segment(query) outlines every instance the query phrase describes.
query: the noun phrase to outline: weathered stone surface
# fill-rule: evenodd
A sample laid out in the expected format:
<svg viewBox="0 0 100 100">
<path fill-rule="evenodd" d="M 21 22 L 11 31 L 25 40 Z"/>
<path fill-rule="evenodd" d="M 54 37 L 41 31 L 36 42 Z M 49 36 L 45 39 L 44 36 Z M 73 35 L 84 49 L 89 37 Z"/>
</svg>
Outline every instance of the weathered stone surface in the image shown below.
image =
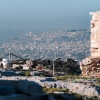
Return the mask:
<svg viewBox="0 0 100 100">
<path fill-rule="evenodd" d="M 37 95 L 32 95 L 31 100 L 55 100 L 53 97 L 53 96 L 46 94 L 35 94 Z"/>
<path fill-rule="evenodd" d="M 11 80 L 0 80 L 0 100 L 34 100 L 32 99 L 33 95 L 43 94 L 42 87 L 37 83 L 33 81 L 32 83 L 32 81 L 22 80 L 17 81 Z"/>
<path fill-rule="evenodd" d="M 6 96 L 0 96 L 0 100 L 32 100 L 30 99 L 29 98 L 27 95 L 24 94 L 12 94 L 14 95 Z"/>
<path fill-rule="evenodd" d="M 91 26 L 91 34 L 92 32 L 91 36 L 90 41 L 91 39 L 91 52 L 90 50 L 91 56 L 84 59 L 82 61 L 80 64 L 80 68 L 82 72 L 81 75 L 87 77 L 100 77 L 100 23 L 99 25 L 100 21 L 100 11 L 95 11 L 97 12 L 90 12 L 90 15 L 92 15 Z"/>
<path fill-rule="evenodd" d="M 5 96 L 17 93 L 17 91 L 14 87 L 10 86 L 0 86 L 0 95 Z"/>
<path fill-rule="evenodd" d="M 82 60 L 82 65 L 88 65 L 92 63 L 90 62 L 92 62 L 90 58 L 87 58 Z"/>
<path fill-rule="evenodd" d="M 12 76 L 18 76 L 18 74 L 17 74 L 13 71 L 0 71 L 2 77 L 3 76 L 7 76 L 5 77 Z"/>
<path fill-rule="evenodd" d="M 82 60 L 82 62 L 80 63 L 80 69 L 81 69 L 82 73 L 81 73 L 81 76 L 84 76 L 84 77 L 100 77 L 100 57 L 97 58 L 93 58 L 93 57 L 87 57 L 86 59 Z M 89 63 L 84 63 L 84 62 L 88 62 L 89 61 Z M 88 60 L 87 60 L 88 59 Z"/>
<path fill-rule="evenodd" d="M 100 11 L 95 11 L 97 12 L 90 12 L 90 15 L 92 15 L 91 26 L 91 34 L 92 32 L 91 37 L 91 56 L 94 57 L 100 57 L 100 44 L 99 46 L 100 42 L 100 23 L 99 25 L 100 21 Z"/>
<path fill-rule="evenodd" d="M 83 95 L 92 96 L 96 96 L 100 97 L 100 89 L 99 85 L 98 87 L 94 85 L 94 81 L 95 83 L 96 79 L 90 79 L 92 80 L 88 79 L 89 80 L 83 79 L 73 79 L 75 80 L 71 79 L 66 81 L 67 82 L 61 81 L 38 81 L 36 80 L 46 79 L 42 77 L 29 77 L 31 78 L 26 78 L 31 81 L 35 81 L 37 82 L 42 86 L 48 88 L 56 88 L 65 89 L 69 89 L 69 91 Z M 35 85 L 34 82 L 30 82 L 32 83 L 30 85 L 26 84 L 27 82 L 28 81 L 23 78 L 25 77 L 20 77 L 19 76 L 17 81 L 15 81 L 9 80 L 7 83 L 7 78 L 9 77 L 6 77 L 4 82 L 4 79 L 3 81 L 1 80 L 0 85 L 3 86 L 13 86 L 14 88 L 18 87 L 20 92 L 18 92 L 18 93 L 22 92 L 21 93 L 26 95 L 26 94 L 30 96 L 32 96 L 32 98 L 37 98 L 39 97 L 33 97 L 37 95 L 41 95 L 44 94 L 40 92 L 42 91 L 38 89 L 39 87 L 36 83 Z M 20 80 L 20 84 L 19 83 L 19 81 L 18 80 Z M 26 100 L 30 100 L 32 99 L 28 99 Z M 24 80 L 21 80 L 19 79 L 23 79 Z M 19 84 L 20 86 L 16 85 Z M 7 100 L 5 99 L 4 99 L 2 100 Z M 0 80 L 1 79 L 3 78 L 0 78 Z M 10 100 L 12 100 L 11 98 Z M 35 99 L 37 100 L 39 99 Z M 11 77 L 10 78 L 11 80 Z M 30 93 L 27 93 L 28 92 Z"/>
<path fill-rule="evenodd" d="M 43 92 L 42 89 L 42 88 L 39 84 L 35 82 L 31 82 L 26 80 L 20 80 L 18 84 L 18 90 L 21 92 L 29 95 L 40 94 Z"/>
<path fill-rule="evenodd" d="M 70 92 L 75 93 L 82 95 L 85 95 L 90 97 L 97 96 L 99 97 L 100 95 L 100 87 L 95 86 L 88 81 L 86 83 L 85 80 L 82 84 L 82 82 L 75 82 L 77 83 L 73 82 L 66 82 L 59 81 L 55 82 L 46 82 L 45 85 L 47 88 L 53 88 L 64 89 L 68 89 Z M 56 87 L 53 86 L 56 84 Z"/>
<path fill-rule="evenodd" d="M 100 94 L 100 87 L 97 91 L 96 87 L 93 87 L 89 85 L 85 85 L 81 83 L 67 83 L 67 88 L 71 91 L 75 93 L 81 94 L 81 95 L 94 96 L 99 96 Z"/>
</svg>

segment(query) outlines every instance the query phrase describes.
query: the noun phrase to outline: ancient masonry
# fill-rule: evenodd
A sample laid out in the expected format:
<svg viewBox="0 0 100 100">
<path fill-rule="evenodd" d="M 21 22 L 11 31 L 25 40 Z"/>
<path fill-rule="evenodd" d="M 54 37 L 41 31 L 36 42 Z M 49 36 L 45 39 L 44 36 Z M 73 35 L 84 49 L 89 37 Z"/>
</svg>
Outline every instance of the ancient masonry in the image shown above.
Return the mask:
<svg viewBox="0 0 100 100">
<path fill-rule="evenodd" d="M 90 12 L 90 15 L 92 15 L 91 26 L 91 34 L 92 32 L 91 37 L 91 56 L 94 57 L 100 57 L 100 12 Z"/>
<path fill-rule="evenodd" d="M 91 56 L 84 59 L 82 61 L 80 64 L 80 68 L 82 72 L 81 75 L 87 77 L 100 77 L 100 11 L 95 11 L 97 12 L 90 12 L 90 15 L 92 15 L 91 26 L 91 40 L 90 38 L 91 42 L 91 49 L 90 50 Z"/>
</svg>

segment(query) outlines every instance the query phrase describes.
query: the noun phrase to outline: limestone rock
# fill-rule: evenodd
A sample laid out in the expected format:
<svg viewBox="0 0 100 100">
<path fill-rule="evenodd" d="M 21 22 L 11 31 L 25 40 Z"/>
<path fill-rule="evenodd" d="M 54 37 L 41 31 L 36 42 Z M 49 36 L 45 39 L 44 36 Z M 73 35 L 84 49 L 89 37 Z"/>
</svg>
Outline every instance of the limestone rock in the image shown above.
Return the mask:
<svg viewBox="0 0 100 100">
<path fill-rule="evenodd" d="M 82 60 L 81 64 L 80 62 L 80 66 L 81 72 L 82 70 L 81 76 L 90 77 L 100 77 L 100 57 L 95 58 L 93 57 L 87 57 L 86 59 Z"/>
<path fill-rule="evenodd" d="M 55 100 L 53 96 L 48 94 L 35 94 L 37 95 L 32 95 L 31 100 Z"/>
<path fill-rule="evenodd" d="M 17 93 L 16 89 L 14 87 L 10 86 L 0 86 L 0 95 L 5 96 Z"/>
<path fill-rule="evenodd" d="M 82 60 L 82 65 L 88 65 L 92 63 L 90 62 L 92 62 L 90 58 L 87 58 Z"/>
<path fill-rule="evenodd" d="M 25 80 L 20 80 L 18 84 L 18 90 L 23 93 L 30 95 L 41 94 L 43 92 L 42 89 L 42 88 L 38 83 Z M 23 86 L 23 84 L 24 84 L 24 85 Z"/>
<path fill-rule="evenodd" d="M 24 94 L 12 94 L 14 95 L 4 96 L 0 96 L 0 100 L 30 100 L 28 96 Z"/>
<path fill-rule="evenodd" d="M 99 96 L 100 92 L 100 87 L 97 91 L 96 87 L 93 87 L 89 85 L 87 85 L 80 83 L 68 83 L 67 86 L 68 89 L 73 92 L 76 93 L 83 95 L 86 95 L 91 97 L 94 96 Z"/>
</svg>

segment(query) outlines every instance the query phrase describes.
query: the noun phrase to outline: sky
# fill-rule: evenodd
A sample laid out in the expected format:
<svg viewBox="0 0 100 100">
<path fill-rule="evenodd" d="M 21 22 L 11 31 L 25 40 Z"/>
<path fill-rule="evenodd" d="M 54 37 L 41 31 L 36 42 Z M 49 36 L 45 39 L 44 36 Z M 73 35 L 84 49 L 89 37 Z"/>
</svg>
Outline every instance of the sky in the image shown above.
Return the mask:
<svg viewBox="0 0 100 100">
<path fill-rule="evenodd" d="M 100 0 L 0 0 L 0 29 L 3 28 L 13 28 L 17 29 L 20 28 L 24 29 L 25 28 L 39 30 L 43 29 L 46 30 L 53 30 L 77 29 L 89 29 L 90 25 L 91 15 L 90 17 L 89 12 L 93 12 L 98 11 L 100 10 Z"/>
</svg>

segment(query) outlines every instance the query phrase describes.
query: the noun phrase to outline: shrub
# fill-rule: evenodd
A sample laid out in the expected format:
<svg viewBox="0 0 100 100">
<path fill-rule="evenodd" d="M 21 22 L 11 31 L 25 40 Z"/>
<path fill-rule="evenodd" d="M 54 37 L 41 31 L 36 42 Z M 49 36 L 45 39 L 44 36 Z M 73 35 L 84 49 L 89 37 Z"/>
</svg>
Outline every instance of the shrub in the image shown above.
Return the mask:
<svg viewBox="0 0 100 100">
<path fill-rule="evenodd" d="M 81 79 L 83 77 L 71 75 L 66 75 L 68 76 L 58 76 L 57 75 L 56 80 L 60 80 L 73 79 Z"/>
<path fill-rule="evenodd" d="M 43 88 L 43 91 L 47 93 L 60 92 L 68 92 L 69 90 L 68 89 L 64 89 L 52 88 Z"/>
<path fill-rule="evenodd" d="M 30 77 L 30 71 L 25 71 L 24 75 L 28 77 L 29 75 Z"/>
</svg>

